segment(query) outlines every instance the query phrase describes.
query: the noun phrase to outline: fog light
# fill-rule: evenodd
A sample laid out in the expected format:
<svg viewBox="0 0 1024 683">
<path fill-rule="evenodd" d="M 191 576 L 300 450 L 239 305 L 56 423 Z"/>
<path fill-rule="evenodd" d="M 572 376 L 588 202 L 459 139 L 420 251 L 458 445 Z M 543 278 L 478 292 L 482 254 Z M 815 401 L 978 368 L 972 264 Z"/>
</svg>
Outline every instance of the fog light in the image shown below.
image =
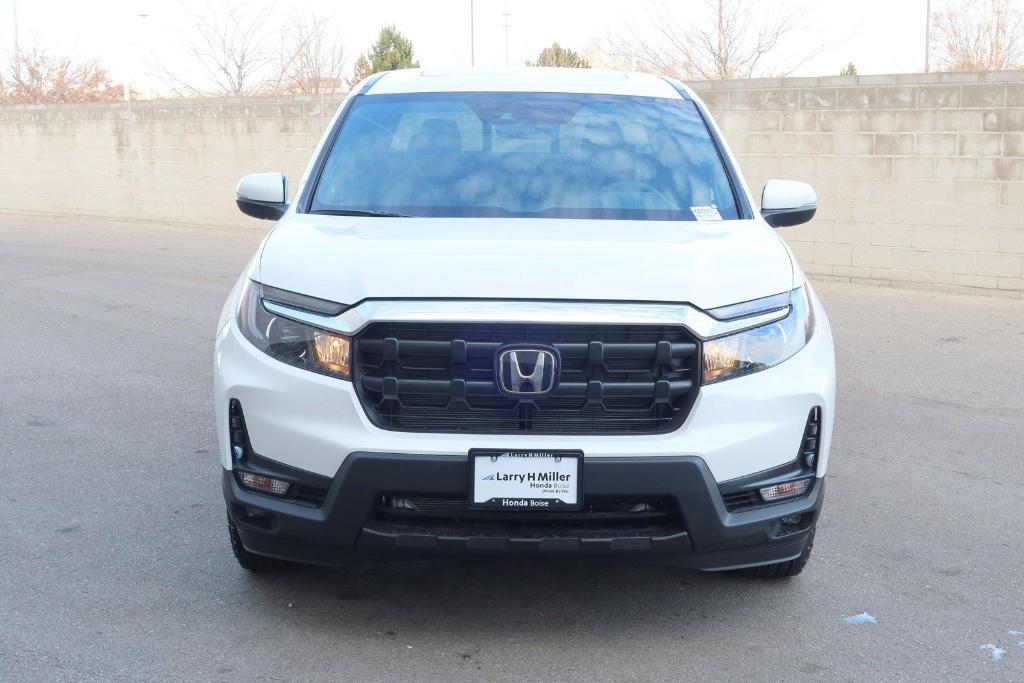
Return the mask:
<svg viewBox="0 0 1024 683">
<path fill-rule="evenodd" d="M 416 505 L 411 499 L 403 497 L 394 497 L 390 499 L 390 507 L 395 509 L 410 510 L 419 510 Z"/>
<path fill-rule="evenodd" d="M 807 492 L 811 485 L 812 479 L 808 478 L 761 488 L 759 491 L 762 498 L 765 502 L 773 502 L 799 496 Z"/>
<path fill-rule="evenodd" d="M 241 484 L 247 488 L 260 492 L 269 493 L 273 495 L 282 496 L 286 494 L 290 486 L 288 482 L 261 475 L 248 472 L 241 472 L 239 476 Z"/>
</svg>

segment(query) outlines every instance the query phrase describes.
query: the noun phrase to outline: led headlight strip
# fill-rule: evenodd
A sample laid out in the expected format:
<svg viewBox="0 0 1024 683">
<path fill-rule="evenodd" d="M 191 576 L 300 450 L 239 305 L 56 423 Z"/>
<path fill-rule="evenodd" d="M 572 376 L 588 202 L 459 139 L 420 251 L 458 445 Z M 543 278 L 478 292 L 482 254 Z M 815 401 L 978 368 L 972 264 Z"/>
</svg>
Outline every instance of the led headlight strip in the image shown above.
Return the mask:
<svg viewBox="0 0 1024 683">
<path fill-rule="evenodd" d="M 313 326 L 289 316 L 269 310 L 271 296 L 276 301 L 287 299 L 288 305 L 278 307 L 289 311 L 291 305 L 302 305 L 304 310 L 338 314 L 343 307 L 339 304 L 266 287 L 254 281 L 248 281 L 241 292 L 238 321 L 242 334 L 259 349 L 280 361 L 296 367 L 344 379 L 350 378 L 351 364 L 351 340 L 348 336 Z"/>
<path fill-rule="evenodd" d="M 790 291 L 785 302 L 777 296 L 758 301 L 770 306 L 788 308 L 788 314 L 779 320 L 734 334 L 705 341 L 703 347 L 704 374 L 702 383 L 709 384 L 758 372 L 778 364 L 789 358 L 805 346 L 810 339 L 814 328 L 813 312 L 804 286 Z M 738 306 L 756 307 L 757 302 L 749 302 Z M 721 315 L 724 309 L 716 309 L 710 312 Z M 737 307 L 725 307 L 733 310 Z"/>
</svg>

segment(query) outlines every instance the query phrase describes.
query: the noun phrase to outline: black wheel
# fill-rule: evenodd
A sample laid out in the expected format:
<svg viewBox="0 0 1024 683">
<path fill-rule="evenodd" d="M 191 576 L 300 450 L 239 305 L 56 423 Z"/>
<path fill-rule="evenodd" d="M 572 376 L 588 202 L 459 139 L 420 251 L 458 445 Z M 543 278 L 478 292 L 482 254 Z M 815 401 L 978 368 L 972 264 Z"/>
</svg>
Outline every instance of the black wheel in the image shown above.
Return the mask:
<svg viewBox="0 0 1024 683">
<path fill-rule="evenodd" d="M 249 571 L 256 573 L 266 573 L 275 572 L 295 566 L 293 563 L 253 553 L 247 550 L 242 543 L 236 526 L 229 516 L 228 523 L 229 537 L 233 553 L 239 565 Z"/>
<path fill-rule="evenodd" d="M 806 543 L 800 556 L 792 560 L 738 570 L 737 574 L 748 577 L 770 579 L 792 577 L 800 574 L 808 562 L 812 551 L 816 527 L 812 527 Z"/>
</svg>

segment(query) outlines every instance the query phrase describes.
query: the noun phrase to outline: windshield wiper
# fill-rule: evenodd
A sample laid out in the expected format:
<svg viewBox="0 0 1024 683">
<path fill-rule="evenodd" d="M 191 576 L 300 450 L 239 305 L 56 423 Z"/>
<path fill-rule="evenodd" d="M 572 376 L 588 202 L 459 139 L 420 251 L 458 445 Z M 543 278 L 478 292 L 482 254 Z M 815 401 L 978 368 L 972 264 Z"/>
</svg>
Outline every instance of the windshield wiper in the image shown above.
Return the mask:
<svg viewBox="0 0 1024 683">
<path fill-rule="evenodd" d="M 342 209 L 321 209 L 312 211 L 309 213 L 320 215 L 347 216 L 387 217 L 411 217 L 405 214 L 387 212 L 370 210 Z"/>
</svg>

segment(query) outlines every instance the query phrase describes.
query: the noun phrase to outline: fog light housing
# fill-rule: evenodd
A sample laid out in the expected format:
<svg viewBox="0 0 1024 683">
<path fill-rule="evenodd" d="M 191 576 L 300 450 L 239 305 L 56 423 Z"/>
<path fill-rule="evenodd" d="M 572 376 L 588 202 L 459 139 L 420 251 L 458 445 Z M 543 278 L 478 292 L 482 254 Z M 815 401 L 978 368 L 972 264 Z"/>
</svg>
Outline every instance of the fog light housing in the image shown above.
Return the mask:
<svg viewBox="0 0 1024 683">
<path fill-rule="evenodd" d="M 242 485 L 248 489 L 277 496 L 284 496 L 288 491 L 291 483 L 263 475 L 247 472 L 239 472 L 239 480 Z"/>
<path fill-rule="evenodd" d="M 800 496 L 805 494 L 809 490 L 813 480 L 809 478 L 786 482 L 766 487 L 759 488 L 759 492 L 764 502 L 774 502 Z"/>
<path fill-rule="evenodd" d="M 418 508 L 414 502 L 410 499 L 405 497 L 392 497 L 389 501 L 389 506 L 394 509 L 409 510 L 418 510 Z"/>
</svg>

